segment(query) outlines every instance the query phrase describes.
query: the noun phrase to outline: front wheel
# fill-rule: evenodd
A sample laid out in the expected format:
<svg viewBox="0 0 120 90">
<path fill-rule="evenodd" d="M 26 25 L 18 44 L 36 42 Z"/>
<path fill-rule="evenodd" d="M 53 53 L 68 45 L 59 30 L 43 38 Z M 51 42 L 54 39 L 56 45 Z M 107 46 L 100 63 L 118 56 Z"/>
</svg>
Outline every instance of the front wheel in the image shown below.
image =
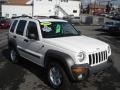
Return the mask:
<svg viewBox="0 0 120 90">
<path fill-rule="evenodd" d="M 68 87 L 69 87 L 70 83 L 70 82 L 65 72 L 61 66 L 57 63 L 50 63 L 48 66 L 48 79 L 50 84 L 53 88 L 57 89 L 60 88 L 58 89 L 65 87 L 63 88 Z M 66 88 L 66 90 L 67 90 L 67 89 Z"/>
</svg>

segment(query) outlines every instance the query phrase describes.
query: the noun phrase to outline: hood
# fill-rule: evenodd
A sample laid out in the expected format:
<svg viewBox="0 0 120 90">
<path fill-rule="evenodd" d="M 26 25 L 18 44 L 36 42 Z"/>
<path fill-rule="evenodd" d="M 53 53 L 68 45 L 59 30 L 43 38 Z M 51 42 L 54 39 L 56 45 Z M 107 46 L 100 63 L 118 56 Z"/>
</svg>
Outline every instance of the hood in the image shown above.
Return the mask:
<svg viewBox="0 0 120 90">
<path fill-rule="evenodd" d="M 56 46 L 59 47 L 70 50 L 76 52 L 84 51 L 85 52 L 93 52 L 97 50 L 95 49 L 99 49 L 101 51 L 102 50 L 106 50 L 108 45 L 108 44 L 105 43 L 99 40 L 84 36 L 72 36 L 70 37 L 65 37 L 53 38 L 45 39 L 45 42 Z"/>
</svg>

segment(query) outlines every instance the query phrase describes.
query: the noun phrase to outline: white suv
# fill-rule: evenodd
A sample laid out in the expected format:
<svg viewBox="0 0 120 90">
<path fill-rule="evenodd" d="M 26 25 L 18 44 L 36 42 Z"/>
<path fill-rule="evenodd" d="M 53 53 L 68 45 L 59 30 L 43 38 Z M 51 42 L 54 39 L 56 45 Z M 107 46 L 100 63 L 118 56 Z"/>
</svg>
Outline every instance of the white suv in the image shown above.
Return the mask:
<svg viewBox="0 0 120 90">
<path fill-rule="evenodd" d="M 43 19 L 23 18 L 16 18 L 18 19 L 14 19 L 13 23 L 11 26 L 9 31 L 8 44 L 10 51 L 10 58 L 13 63 L 17 63 L 18 61 L 18 57 L 20 56 L 25 58 L 45 68 L 47 72 L 48 80 L 50 84 L 53 88 L 58 88 L 63 85 L 70 81 L 79 81 L 84 79 L 88 76 L 94 73 L 96 73 L 107 68 L 112 64 L 109 62 L 111 53 L 111 49 L 109 45 L 103 42 L 96 39 L 90 38 L 80 34 L 80 31 L 78 31 L 70 24 L 66 21 L 57 19 Z"/>
</svg>

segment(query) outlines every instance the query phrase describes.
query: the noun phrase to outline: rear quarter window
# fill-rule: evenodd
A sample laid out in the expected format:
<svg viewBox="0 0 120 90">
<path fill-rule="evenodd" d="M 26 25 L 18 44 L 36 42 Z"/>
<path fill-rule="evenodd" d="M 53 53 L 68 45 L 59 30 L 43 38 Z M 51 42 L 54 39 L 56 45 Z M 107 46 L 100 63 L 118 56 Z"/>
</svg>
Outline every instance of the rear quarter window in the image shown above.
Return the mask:
<svg viewBox="0 0 120 90">
<path fill-rule="evenodd" d="M 10 29 L 10 32 L 14 32 L 16 25 L 18 21 L 19 20 L 15 20 L 12 25 Z"/>
</svg>

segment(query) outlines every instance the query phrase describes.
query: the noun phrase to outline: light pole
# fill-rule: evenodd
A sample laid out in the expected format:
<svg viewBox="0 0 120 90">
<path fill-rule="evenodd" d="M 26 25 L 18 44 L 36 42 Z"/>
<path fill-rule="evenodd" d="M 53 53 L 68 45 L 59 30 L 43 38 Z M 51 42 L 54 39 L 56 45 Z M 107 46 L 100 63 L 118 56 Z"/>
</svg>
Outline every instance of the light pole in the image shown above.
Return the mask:
<svg viewBox="0 0 120 90">
<path fill-rule="evenodd" d="M 96 0 L 94 0 L 94 15 L 96 11 Z"/>
</svg>

